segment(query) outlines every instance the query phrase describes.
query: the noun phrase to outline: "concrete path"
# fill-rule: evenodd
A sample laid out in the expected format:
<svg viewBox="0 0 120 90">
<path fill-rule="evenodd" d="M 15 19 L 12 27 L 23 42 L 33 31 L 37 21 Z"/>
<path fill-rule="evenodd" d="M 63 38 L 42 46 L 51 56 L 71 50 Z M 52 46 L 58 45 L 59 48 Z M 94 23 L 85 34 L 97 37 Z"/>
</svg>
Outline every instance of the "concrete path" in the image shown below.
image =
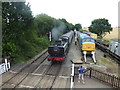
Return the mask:
<svg viewBox="0 0 120 90">
<path fill-rule="evenodd" d="M 75 81 L 74 88 L 113 88 L 104 83 L 99 81 L 100 80 L 97 80 L 93 78 L 85 77 L 85 84 L 81 83 L 83 82 L 78 82 L 78 78 L 79 77 L 75 76 Z"/>
</svg>

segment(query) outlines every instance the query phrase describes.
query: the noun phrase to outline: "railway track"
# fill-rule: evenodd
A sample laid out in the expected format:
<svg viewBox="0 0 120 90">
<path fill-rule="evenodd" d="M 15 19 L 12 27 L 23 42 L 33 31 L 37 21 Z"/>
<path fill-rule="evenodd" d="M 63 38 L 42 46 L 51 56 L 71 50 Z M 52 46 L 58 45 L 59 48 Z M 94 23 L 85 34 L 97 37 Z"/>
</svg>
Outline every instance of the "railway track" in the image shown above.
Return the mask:
<svg viewBox="0 0 120 90">
<path fill-rule="evenodd" d="M 79 50 L 78 47 L 74 47 L 74 43 L 72 43 L 71 49 L 66 58 L 65 62 L 61 63 L 53 63 L 49 62 L 46 60 L 47 56 L 48 56 L 47 51 L 44 51 L 40 57 L 36 57 L 35 61 L 33 60 L 29 61 L 31 62 L 25 63 L 22 67 L 22 64 L 17 67 L 18 69 L 18 70 L 14 68 L 10 71 L 4 74 L 3 73 L 3 77 L 7 77 L 3 79 L 3 85 L 2 83 L 3 88 L 14 88 L 12 89 L 21 88 L 47 88 L 51 89 L 56 88 L 69 88 L 70 86 L 70 80 L 71 68 L 71 64 L 70 60 L 75 58 L 79 60 L 81 60 L 80 51 L 77 50 Z M 91 57 L 90 59 L 88 56 L 88 62 L 92 63 Z M 75 51 L 74 53 L 72 52 Z M 19 68 L 20 67 L 22 68 Z"/>
<path fill-rule="evenodd" d="M 50 89 L 54 87 L 53 86 L 55 82 L 55 81 L 57 78 L 61 69 L 61 66 L 63 65 L 59 64 L 56 69 L 55 73 L 54 74 L 55 77 L 54 78 L 51 86 Z"/>
<path fill-rule="evenodd" d="M 57 64 L 59 63 L 53 64 L 51 62 L 51 64 L 46 70 L 42 76 L 42 78 L 38 84 L 37 83 L 36 88 L 47 88 L 52 89 L 54 85 L 56 80 L 59 75 L 62 65 L 62 63 Z M 46 79 L 48 79 L 48 82 L 46 83 Z M 45 82 L 46 84 L 42 84 Z M 47 83 L 48 85 L 46 85 Z M 49 83 L 50 84 L 48 84 L 48 83 Z"/>
<path fill-rule="evenodd" d="M 114 60 L 119 64 L 120 64 L 120 56 L 119 56 L 114 53 L 110 51 L 108 47 L 100 44 L 96 42 L 97 48 L 101 50 L 105 53 L 104 56 L 104 57 L 108 56 Z"/>
<path fill-rule="evenodd" d="M 9 74 L 8 77 L 6 72 L 6 75 L 3 75 L 4 81 L 3 79 L 2 87 L 5 88 L 9 87 L 14 89 L 17 88 L 49 88 L 51 89 L 56 87 L 56 81 L 59 79 L 61 79 L 61 76 L 60 78 L 59 75 L 63 70 L 60 70 L 64 68 L 62 68 L 62 64 L 64 67 L 63 63 L 49 63 L 46 59 L 48 55 L 47 56 L 47 52 L 44 53 L 36 60 L 28 64 L 22 68 L 21 67 L 21 71 L 20 69 L 19 72 L 12 71 L 12 70 L 7 74 Z M 62 80 L 65 84 L 65 81 L 66 79 L 66 82 L 68 78 L 66 78 L 64 79 L 64 77 L 62 77 L 63 80 Z M 40 59 L 42 60 L 39 60 Z"/>
<path fill-rule="evenodd" d="M 37 82 L 36 85 L 33 85 L 35 86 L 30 88 L 46 88 L 44 87 L 48 88 L 52 88 L 57 77 L 61 68 L 61 64 L 58 64 L 60 65 L 50 63 L 50 64 L 46 69 L 43 74 L 38 74 L 32 73 L 31 77 L 33 78 L 35 74 L 35 78 L 36 76 L 41 78 L 38 78 L 38 81 L 35 82 Z M 31 86 L 27 86 L 25 81 L 30 77 L 27 76 L 22 80 L 21 81 L 18 85 L 15 85 L 17 86 L 13 88 L 18 88 L 22 87 L 23 88 L 29 87 Z M 44 82 L 45 82 L 48 81 L 49 83 L 49 85 L 44 84 Z M 30 75 L 29 73 L 28 75 Z"/>
<path fill-rule="evenodd" d="M 35 58 L 28 62 L 21 68 L 17 71 L 19 72 L 10 71 L 2 75 L 4 76 L 2 76 L 3 78 L 2 86 L 4 87 L 5 84 L 10 83 L 12 84 L 13 82 L 17 85 L 13 85 L 14 89 L 15 88 L 27 77 L 30 73 L 34 72 L 34 70 L 36 70 L 38 66 L 44 62 L 48 56 L 47 50 L 45 50 L 45 51 L 40 54 L 40 55 L 35 57 Z M 9 74 L 8 76 L 6 75 Z"/>
</svg>

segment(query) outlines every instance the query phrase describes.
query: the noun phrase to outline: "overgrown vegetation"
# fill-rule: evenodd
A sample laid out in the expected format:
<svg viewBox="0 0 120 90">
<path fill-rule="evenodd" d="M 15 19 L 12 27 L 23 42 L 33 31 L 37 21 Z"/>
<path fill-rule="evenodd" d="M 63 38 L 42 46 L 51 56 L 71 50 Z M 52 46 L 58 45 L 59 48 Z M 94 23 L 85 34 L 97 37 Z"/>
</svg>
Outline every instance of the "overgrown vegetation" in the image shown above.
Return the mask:
<svg viewBox="0 0 120 90">
<path fill-rule="evenodd" d="M 74 28 L 78 31 L 82 31 L 82 27 L 81 24 L 75 24 L 75 27 Z"/>
<path fill-rule="evenodd" d="M 109 43 L 109 40 L 103 39 L 103 41 Z"/>
<path fill-rule="evenodd" d="M 102 40 L 102 37 L 100 36 L 98 36 L 97 39 Z"/>
<path fill-rule="evenodd" d="M 74 29 L 74 24 L 73 26 L 70 22 L 69 24 L 64 18 L 63 21 L 60 19 L 58 20 L 45 14 L 40 14 L 34 17 L 32 16 L 32 12 L 30 9 L 30 7 L 28 3 L 26 6 L 25 2 L 3 2 L 2 5 L 2 56 L 4 57 L 9 56 L 13 58 L 13 62 L 11 63 L 16 63 L 26 61 L 30 59 L 39 53 L 50 45 L 50 43 L 48 39 L 49 35 L 48 37 L 49 34 L 48 34 L 54 27 L 57 28 L 63 23 L 65 24 L 67 28 L 65 28 L 64 32 L 61 33 L 64 33 Z M 58 30 L 60 30 L 59 28 Z"/>
<path fill-rule="evenodd" d="M 108 73 L 114 74 L 118 76 L 118 64 L 114 61 L 108 58 L 103 58 L 99 60 L 98 60 L 97 64 L 100 65 L 107 67 L 106 68 L 106 70 L 104 70 Z M 99 69 L 100 71 L 100 68 Z"/>
</svg>

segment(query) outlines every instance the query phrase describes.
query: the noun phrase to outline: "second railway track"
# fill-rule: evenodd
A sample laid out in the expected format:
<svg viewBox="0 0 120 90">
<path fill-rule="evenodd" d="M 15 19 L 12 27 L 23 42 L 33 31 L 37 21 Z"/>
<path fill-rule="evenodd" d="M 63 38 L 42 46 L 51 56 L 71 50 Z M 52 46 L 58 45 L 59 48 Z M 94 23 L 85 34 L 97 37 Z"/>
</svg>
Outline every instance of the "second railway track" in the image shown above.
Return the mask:
<svg viewBox="0 0 120 90">
<path fill-rule="evenodd" d="M 120 64 L 120 56 L 117 55 L 109 50 L 107 46 L 102 45 L 98 43 L 96 43 L 98 49 L 102 50 L 105 54 L 104 55 L 104 56 L 108 56 L 114 60 L 119 64 Z"/>
</svg>

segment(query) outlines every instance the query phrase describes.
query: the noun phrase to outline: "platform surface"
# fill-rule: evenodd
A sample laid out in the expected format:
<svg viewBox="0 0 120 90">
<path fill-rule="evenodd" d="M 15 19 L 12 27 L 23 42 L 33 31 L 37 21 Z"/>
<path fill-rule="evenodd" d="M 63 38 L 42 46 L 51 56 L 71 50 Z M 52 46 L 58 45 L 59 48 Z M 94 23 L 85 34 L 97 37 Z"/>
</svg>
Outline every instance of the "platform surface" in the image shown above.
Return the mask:
<svg viewBox="0 0 120 90">
<path fill-rule="evenodd" d="M 82 82 L 78 82 L 78 76 L 75 76 L 75 79 L 74 88 L 113 88 L 108 85 L 104 83 L 99 81 L 100 80 L 93 79 L 95 78 L 84 77 L 85 81 L 84 79 L 85 83 L 83 84 Z"/>
</svg>

